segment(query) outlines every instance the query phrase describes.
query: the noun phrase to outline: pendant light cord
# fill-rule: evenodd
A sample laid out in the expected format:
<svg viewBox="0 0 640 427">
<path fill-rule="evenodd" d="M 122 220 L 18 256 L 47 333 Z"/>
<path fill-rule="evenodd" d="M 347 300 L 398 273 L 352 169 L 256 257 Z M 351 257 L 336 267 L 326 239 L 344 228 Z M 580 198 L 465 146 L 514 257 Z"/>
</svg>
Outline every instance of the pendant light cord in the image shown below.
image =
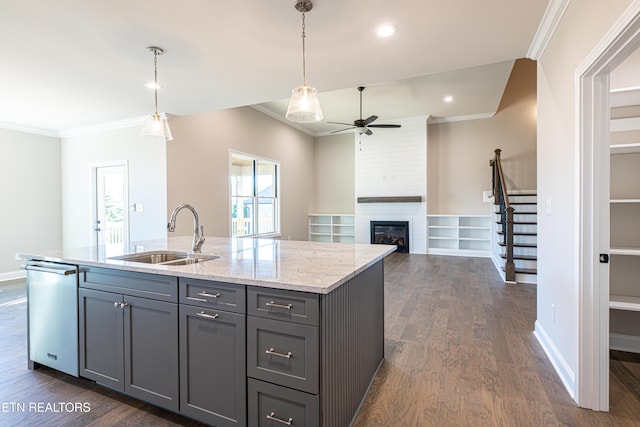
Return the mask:
<svg viewBox="0 0 640 427">
<path fill-rule="evenodd" d="M 303 60 L 303 85 L 305 86 L 307 85 L 306 76 L 306 57 L 305 40 L 306 36 L 305 29 L 306 29 L 305 22 L 305 13 L 303 9 L 302 14 L 302 34 Z"/>
<path fill-rule="evenodd" d="M 157 59 L 158 53 L 157 49 L 154 49 L 154 78 L 155 84 L 154 88 L 155 100 L 155 116 L 158 116 L 158 87 L 157 66 Z"/>
</svg>

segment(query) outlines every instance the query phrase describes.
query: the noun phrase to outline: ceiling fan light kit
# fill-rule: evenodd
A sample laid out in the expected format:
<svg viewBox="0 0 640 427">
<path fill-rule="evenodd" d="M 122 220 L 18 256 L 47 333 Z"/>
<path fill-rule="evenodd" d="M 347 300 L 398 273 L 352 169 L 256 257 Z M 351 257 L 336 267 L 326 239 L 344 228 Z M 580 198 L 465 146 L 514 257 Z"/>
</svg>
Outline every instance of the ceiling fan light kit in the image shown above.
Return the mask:
<svg viewBox="0 0 640 427">
<path fill-rule="evenodd" d="M 297 0 L 294 5 L 295 9 L 302 13 L 302 20 L 303 72 L 303 85 L 297 87 L 292 90 L 292 96 L 287 110 L 286 117 L 288 120 L 299 123 L 311 123 L 320 121 L 323 117 L 318 97 L 316 88 L 307 85 L 306 76 L 306 55 L 305 40 L 306 36 L 305 29 L 305 13 L 311 10 L 314 4 L 309 0 Z"/>
<path fill-rule="evenodd" d="M 146 49 L 154 54 L 154 92 L 155 96 L 154 101 L 154 113 L 145 118 L 140 135 L 144 137 L 157 140 L 170 141 L 173 139 L 168 123 L 167 116 L 163 113 L 158 113 L 158 87 L 157 68 L 157 57 L 165 52 L 163 49 L 155 46 L 150 46 Z"/>
<path fill-rule="evenodd" d="M 366 119 L 362 119 L 362 92 L 364 91 L 365 87 L 362 86 L 357 88 L 360 94 L 360 114 L 359 119 L 354 120 L 353 124 L 346 123 L 340 122 L 327 122 L 329 123 L 350 126 L 350 127 L 330 132 L 333 133 L 337 133 L 342 132 L 348 130 L 354 130 L 360 135 L 364 134 L 367 135 L 372 135 L 373 133 L 370 128 L 398 128 L 402 126 L 398 124 L 370 124 L 379 118 L 375 115 L 370 116 Z"/>
</svg>

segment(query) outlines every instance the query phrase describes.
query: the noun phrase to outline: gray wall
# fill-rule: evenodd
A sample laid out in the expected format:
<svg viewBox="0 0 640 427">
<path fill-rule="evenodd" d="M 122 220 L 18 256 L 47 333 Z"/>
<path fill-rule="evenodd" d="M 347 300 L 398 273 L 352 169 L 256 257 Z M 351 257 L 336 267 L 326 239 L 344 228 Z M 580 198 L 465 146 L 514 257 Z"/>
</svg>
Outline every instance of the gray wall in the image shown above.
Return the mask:
<svg viewBox="0 0 640 427">
<path fill-rule="evenodd" d="M 280 162 L 280 181 L 281 232 L 283 239 L 308 240 L 308 229 L 307 216 L 313 206 L 314 150 L 313 138 L 250 107 L 244 107 L 173 118 L 170 122 L 174 140 L 167 144 L 167 216 L 179 204 L 188 203 L 194 206 L 199 214 L 201 224 L 205 226 L 205 236 L 230 236 L 229 154 L 230 150 L 252 154 Z M 182 212 L 178 219 L 176 235 L 191 235 L 193 231 L 193 218 Z"/>
<path fill-rule="evenodd" d="M 62 244 L 61 217 L 60 139 L 56 138 L 0 129 L 0 198 L 2 205 L 0 212 L 0 223 L 2 227 L 0 234 L 0 279 L 6 278 L 4 273 L 18 270 L 20 262 L 15 260 L 15 252 L 42 249 L 60 249 Z"/>
</svg>

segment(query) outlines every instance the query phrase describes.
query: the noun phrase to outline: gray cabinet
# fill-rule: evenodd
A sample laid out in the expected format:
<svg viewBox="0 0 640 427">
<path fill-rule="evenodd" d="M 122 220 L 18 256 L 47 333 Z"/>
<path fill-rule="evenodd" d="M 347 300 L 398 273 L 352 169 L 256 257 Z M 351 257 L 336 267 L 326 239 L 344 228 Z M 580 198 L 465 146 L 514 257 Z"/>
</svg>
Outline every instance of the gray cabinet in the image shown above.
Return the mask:
<svg viewBox="0 0 640 427">
<path fill-rule="evenodd" d="M 177 411 L 179 407 L 178 322 L 178 304 L 118 293 L 92 289 L 92 285 L 85 280 L 79 289 L 80 375 L 130 395 L 165 408 Z M 143 275 L 143 281 L 149 281 L 154 275 Z M 127 279 L 135 282 L 135 273 Z M 126 287 L 121 287 L 126 293 Z"/>
<path fill-rule="evenodd" d="M 218 282 L 184 278 L 180 278 L 179 298 L 180 382 L 180 412 L 202 422 L 220 427 L 246 426 L 246 345 L 245 286 Z"/>
</svg>

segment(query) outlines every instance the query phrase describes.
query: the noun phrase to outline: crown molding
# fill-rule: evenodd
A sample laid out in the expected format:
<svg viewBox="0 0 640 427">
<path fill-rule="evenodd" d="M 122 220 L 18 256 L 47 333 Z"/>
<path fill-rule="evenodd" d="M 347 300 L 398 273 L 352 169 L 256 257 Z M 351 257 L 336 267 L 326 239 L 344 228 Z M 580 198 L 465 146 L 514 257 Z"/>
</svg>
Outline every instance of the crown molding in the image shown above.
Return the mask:
<svg viewBox="0 0 640 427">
<path fill-rule="evenodd" d="M 430 116 L 428 120 L 428 124 L 435 124 L 455 122 L 472 120 L 485 119 L 492 118 L 495 114 L 495 112 L 486 112 L 488 113 L 483 113 L 467 115 L 456 116 L 442 117 Z"/>
<path fill-rule="evenodd" d="M 275 119 L 308 135 L 315 137 L 319 136 L 319 134 L 313 132 L 307 128 L 294 122 L 292 122 L 281 116 L 265 108 L 258 105 L 250 105 L 250 107 L 270 117 Z"/>
<path fill-rule="evenodd" d="M 533 60 L 539 60 L 542 56 L 558 25 L 562 18 L 571 0 L 550 0 L 527 53 L 526 57 Z"/>
<path fill-rule="evenodd" d="M 115 121 L 96 124 L 83 127 L 68 129 L 59 131 L 60 138 L 67 138 L 91 134 L 99 133 L 107 131 L 133 127 L 142 125 L 146 117 L 146 116 L 137 117 Z M 172 116 L 168 115 L 166 116 L 169 118 Z"/>
<path fill-rule="evenodd" d="M 24 125 L 0 122 L 0 129 L 15 131 L 25 133 L 38 135 L 56 138 L 60 138 L 59 133 L 54 130 L 32 127 Z"/>
</svg>

